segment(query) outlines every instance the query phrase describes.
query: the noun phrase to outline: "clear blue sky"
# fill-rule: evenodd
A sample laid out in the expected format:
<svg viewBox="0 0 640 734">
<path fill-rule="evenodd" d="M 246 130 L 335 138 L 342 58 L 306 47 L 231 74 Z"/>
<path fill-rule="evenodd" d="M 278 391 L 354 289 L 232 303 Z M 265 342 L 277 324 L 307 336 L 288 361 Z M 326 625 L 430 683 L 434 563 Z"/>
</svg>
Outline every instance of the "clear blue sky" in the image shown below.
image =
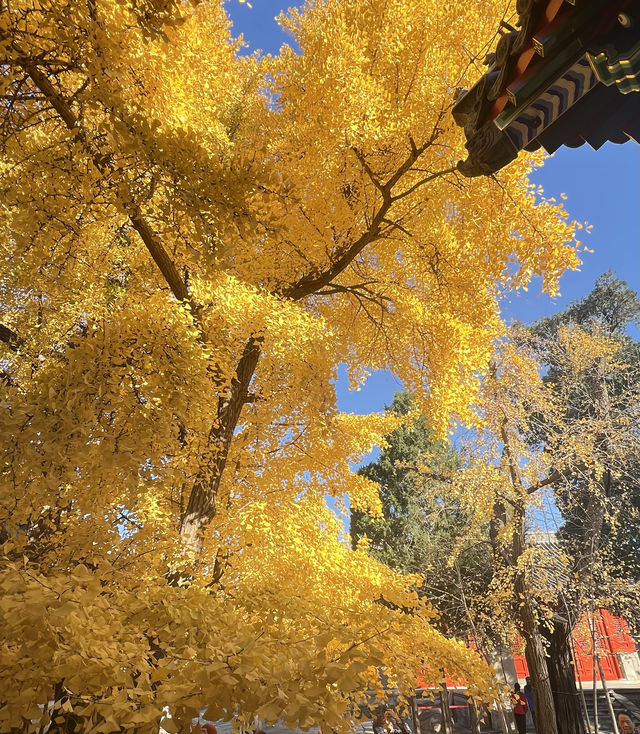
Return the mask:
<svg viewBox="0 0 640 734">
<path fill-rule="evenodd" d="M 593 224 L 593 232 L 581 238 L 594 254 L 585 253 L 581 271 L 566 273 L 561 282 L 561 296 L 553 300 L 541 293 L 539 283 L 531 286 L 528 291 L 515 294 L 501 305 L 506 319 L 528 322 L 562 309 L 570 302 L 587 294 L 600 274 L 611 268 L 635 290 L 640 290 L 640 146 L 632 142 L 620 146 L 607 144 L 597 152 L 585 145 L 577 149 L 562 148 L 535 174 L 534 182 L 543 186 L 546 196 L 567 195 L 566 206 L 572 218 Z M 233 1 L 227 7 L 234 24 L 233 35 L 243 34 L 249 53 L 259 49 L 266 53 L 277 53 L 281 44 L 289 41 L 276 24 L 274 17 L 289 5 L 281 0 L 253 0 L 253 7 Z M 362 391 L 349 393 L 344 379 L 338 382 L 339 405 L 342 410 L 363 413 L 380 410 L 391 401 L 394 391 L 402 388 L 389 374 L 380 373 L 371 376 Z"/>
</svg>

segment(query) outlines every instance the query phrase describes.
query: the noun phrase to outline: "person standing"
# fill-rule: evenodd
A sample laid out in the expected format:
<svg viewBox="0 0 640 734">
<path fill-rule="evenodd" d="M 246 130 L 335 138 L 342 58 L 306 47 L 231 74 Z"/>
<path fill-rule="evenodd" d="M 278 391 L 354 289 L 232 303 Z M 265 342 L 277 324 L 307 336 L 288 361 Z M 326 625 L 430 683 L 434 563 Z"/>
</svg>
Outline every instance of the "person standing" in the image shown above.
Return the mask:
<svg viewBox="0 0 640 734">
<path fill-rule="evenodd" d="M 526 697 L 521 691 L 520 683 L 516 682 L 514 686 L 514 690 L 512 696 L 512 703 L 514 716 L 519 734 L 526 734 L 526 716 L 528 709 L 528 705 Z"/>
<path fill-rule="evenodd" d="M 534 728 L 536 728 L 534 694 L 532 685 L 530 677 L 526 677 L 526 683 L 524 687 L 524 692 L 531 715 Z"/>
</svg>

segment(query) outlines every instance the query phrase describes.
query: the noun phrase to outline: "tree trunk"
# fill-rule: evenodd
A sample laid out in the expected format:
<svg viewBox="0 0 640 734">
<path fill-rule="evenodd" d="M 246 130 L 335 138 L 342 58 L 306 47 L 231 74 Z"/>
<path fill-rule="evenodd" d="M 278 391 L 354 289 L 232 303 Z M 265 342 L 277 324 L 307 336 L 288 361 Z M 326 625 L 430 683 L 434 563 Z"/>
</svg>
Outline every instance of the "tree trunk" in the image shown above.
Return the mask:
<svg viewBox="0 0 640 734">
<path fill-rule="evenodd" d="M 514 585 L 516 612 L 520 630 L 525 642 L 525 655 L 533 689 L 536 717 L 536 731 L 546 734 L 558 734 L 558 729 L 550 680 L 545 651 L 530 593 L 527 588 L 524 569 L 516 569 Z M 522 554 L 524 549 L 524 513 L 517 510 L 514 522 L 513 555 L 515 565 Z"/>
<path fill-rule="evenodd" d="M 472 699 L 469 699 L 467 703 L 468 707 L 468 710 L 471 734 L 480 734 L 480 729 L 477 710 L 475 703 Z"/>
<path fill-rule="evenodd" d="M 571 624 L 564 618 L 555 617 L 553 631 L 542 625 L 541 630 L 548 643 L 548 653 L 547 662 L 550 684 L 552 690 L 558 730 L 562 734 L 585 734 L 585 725 L 583 714 L 579 702 L 572 660 L 571 643 Z"/>
<path fill-rule="evenodd" d="M 608 688 L 603 670 L 599 653 L 595 650 L 595 655 L 598 667 L 604 693 L 611 721 L 614 734 L 619 734 L 619 731 L 616 718 Z"/>
<path fill-rule="evenodd" d="M 558 734 L 558 729 L 545 651 L 532 606 L 529 600 L 525 598 L 520 605 L 519 619 L 521 627 L 521 632 L 525 641 L 525 655 L 532 682 L 535 706 L 537 731 L 546 734 Z"/>
<path fill-rule="evenodd" d="M 593 705 L 594 715 L 593 726 L 595 734 L 599 734 L 598 698 L 597 697 L 597 670 L 596 666 L 597 652 L 597 641 L 595 627 L 595 616 L 592 611 L 590 618 L 590 627 L 592 647 L 592 667 L 593 689 Z"/>
<path fill-rule="evenodd" d="M 515 613 L 518 620 L 518 626 L 525 642 L 525 655 L 534 690 L 534 698 L 536 710 L 536 730 L 542 734 L 558 734 L 553 697 L 542 639 L 525 580 L 524 570 L 516 570 L 514 585 Z M 522 512 L 516 511 L 514 537 L 511 558 L 511 563 L 515 568 L 524 549 L 524 517 Z M 498 548 L 497 542 L 492 538 L 494 557 L 500 565 L 506 561 L 505 551 Z M 512 480 L 517 481 L 516 473 L 512 466 Z M 496 503 L 495 509 L 503 509 L 502 504 Z"/>
<path fill-rule="evenodd" d="M 525 642 L 525 655 L 532 683 L 536 715 L 536 731 L 546 734 L 558 734 L 558 730 L 545 652 L 530 591 L 527 587 L 525 569 L 517 567 L 525 548 L 525 512 L 523 506 L 515 506 L 513 521 L 512 562 L 515 570 L 514 587 L 515 612 L 520 630 Z M 518 463 L 511 446 L 509 428 L 505 419 L 501 429 L 505 457 L 507 461 L 512 485 L 517 492 L 523 493 L 524 489 L 520 479 Z"/>
<path fill-rule="evenodd" d="M 186 546 L 196 554 L 202 549 L 202 533 L 215 515 L 217 506 L 218 492 L 224 471 L 232 439 L 239 420 L 242 409 L 248 398 L 249 387 L 260 357 L 260 339 L 250 337 L 246 344 L 227 395 L 219 399 L 218 414 L 218 422 L 211 430 L 209 437 L 211 449 L 211 460 L 206 463 L 195 481 L 181 523 L 180 532 Z"/>
<path fill-rule="evenodd" d="M 443 720 L 443 729 L 444 734 L 453 734 L 453 724 L 449 702 L 449 698 L 448 689 L 446 683 L 443 683 L 441 687 L 440 696 L 441 709 Z"/>
<path fill-rule="evenodd" d="M 576 564 L 576 571 L 579 576 L 587 579 L 591 578 L 593 570 L 593 559 L 600 545 L 605 512 L 605 500 L 609 496 L 611 488 L 611 470 L 605 469 L 602 479 L 602 491 L 598 491 L 596 477 L 593 478 L 596 486 L 589 494 L 582 530 L 581 552 Z M 601 358 L 589 376 L 589 381 L 593 402 L 597 416 L 607 425 L 611 425 L 610 400 L 606 380 L 606 358 Z M 605 433 L 599 433 L 596 438 L 596 448 L 602 461 L 606 462 L 612 453 L 609 439 Z"/>
<path fill-rule="evenodd" d="M 413 734 L 421 734 L 419 715 L 417 703 L 415 695 L 411 697 L 411 710 L 413 729 Z"/>
<path fill-rule="evenodd" d="M 588 711 L 584 694 L 584 688 L 579 668 L 575 645 L 575 641 L 572 632 L 570 637 L 572 653 L 574 664 L 575 673 L 578 680 L 580 697 L 585 727 L 586 734 L 592 734 Z"/>
<path fill-rule="evenodd" d="M 513 716 L 508 714 L 502 702 L 499 702 L 497 708 L 499 724 L 502 734 L 508 734 L 515 731 L 515 726 L 513 722 Z"/>
</svg>

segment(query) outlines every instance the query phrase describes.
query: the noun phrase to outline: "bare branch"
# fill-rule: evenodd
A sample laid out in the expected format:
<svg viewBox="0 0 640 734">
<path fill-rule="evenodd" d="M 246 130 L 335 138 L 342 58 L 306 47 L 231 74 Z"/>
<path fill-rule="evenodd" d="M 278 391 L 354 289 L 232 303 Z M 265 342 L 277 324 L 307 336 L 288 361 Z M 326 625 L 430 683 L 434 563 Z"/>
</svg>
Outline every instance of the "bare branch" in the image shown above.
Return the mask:
<svg viewBox="0 0 640 734">
<path fill-rule="evenodd" d="M 555 470 L 546 478 L 528 487 L 525 491 L 530 495 L 543 488 L 557 483 L 561 481 L 565 481 L 580 472 L 583 472 L 587 467 L 585 463 L 580 463 L 574 467 L 573 467 L 562 470 Z"/>
</svg>

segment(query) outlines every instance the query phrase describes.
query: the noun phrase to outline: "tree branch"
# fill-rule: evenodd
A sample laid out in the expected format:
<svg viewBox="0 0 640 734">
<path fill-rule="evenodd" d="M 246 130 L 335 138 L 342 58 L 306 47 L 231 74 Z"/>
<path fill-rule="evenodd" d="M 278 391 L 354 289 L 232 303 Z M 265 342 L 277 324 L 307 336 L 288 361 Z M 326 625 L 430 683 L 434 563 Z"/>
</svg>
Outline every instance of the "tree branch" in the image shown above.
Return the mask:
<svg viewBox="0 0 640 734">
<path fill-rule="evenodd" d="M 55 88 L 47 76 L 38 68 L 37 64 L 14 45 L 14 49 L 19 55 L 17 61 L 70 130 L 74 132 L 76 139 L 81 143 L 97 170 L 104 176 L 114 172 L 111 155 L 105 155 L 89 140 L 85 130 L 81 126 L 69 103 Z M 139 210 L 138 206 L 127 201 L 121 201 L 129 215 L 130 221 L 134 229 L 138 233 L 169 287 L 177 300 L 191 306 L 192 313 L 197 323 L 199 308 L 189 294 L 188 290 L 175 265 Z"/>
<path fill-rule="evenodd" d="M 217 496 L 227 460 L 230 445 L 244 405 L 247 401 L 249 387 L 261 353 L 261 338 L 252 336 L 247 340 L 228 394 L 218 400 L 218 422 L 210 429 L 209 440 L 213 446 L 211 460 L 200 470 L 190 494 L 186 509 L 181 521 L 180 532 L 189 547 L 198 554 L 202 546 L 202 534 L 217 512 Z"/>
<path fill-rule="evenodd" d="M 437 178 L 439 178 L 450 173 L 453 173 L 458 169 L 454 166 L 449 168 L 429 175 L 422 179 L 405 191 L 391 198 L 393 203 L 394 202 L 406 197 L 415 191 L 415 190 Z"/>
<path fill-rule="evenodd" d="M 364 156 L 360 150 L 354 146 L 350 149 L 352 150 L 368 176 L 374 185 L 381 193 L 384 199 L 388 194 L 388 193 L 368 164 Z"/>
<path fill-rule="evenodd" d="M 375 215 L 368 229 L 354 242 L 338 250 L 335 258 L 326 270 L 319 273 L 313 272 L 303 277 L 284 291 L 283 295 L 293 300 L 299 300 L 318 291 L 329 284 L 348 267 L 353 260 L 366 246 L 378 238 L 380 226 L 391 204 L 389 200 L 385 200 Z"/>
<path fill-rule="evenodd" d="M 376 293 L 362 284 L 352 285 L 349 286 L 337 284 L 330 284 L 332 285 L 316 292 L 316 295 L 332 295 L 342 293 L 352 295 L 358 299 L 363 298 L 377 305 L 384 309 L 384 302 L 391 302 L 392 299 L 385 295 Z"/>
<path fill-rule="evenodd" d="M 299 300 L 316 292 L 330 283 L 345 270 L 367 245 L 379 238 L 381 225 L 388 222 L 387 215 L 394 202 L 405 197 L 427 183 L 455 171 L 454 167 L 434 173 L 422 179 L 407 190 L 394 197 L 392 193 L 393 188 L 411 168 L 433 141 L 431 139 L 419 147 L 413 146 L 410 154 L 386 183 L 381 184 L 366 161 L 362 153 L 356 149 L 352 149 L 367 174 L 382 196 L 382 201 L 367 230 L 355 241 L 337 250 L 329 266 L 323 271 L 309 273 L 284 290 L 282 295 L 293 300 Z"/>
<path fill-rule="evenodd" d="M 0 323 L 0 341 L 4 342 L 13 351 L 17 351 L 24 343 L 24 339 L 11 329 L 3 324 Z"/>
<path fill-rule="evenodd" d="M 554 484 L 560 481 L 568 479 L 577 473 L 584 471 L 588 466 L 582 462 L 567 470 L 555 470 L 548 476 L 544 479 L 528 487 L 525 491 L 530 495 L 543 488 Z"/>
</svg>

